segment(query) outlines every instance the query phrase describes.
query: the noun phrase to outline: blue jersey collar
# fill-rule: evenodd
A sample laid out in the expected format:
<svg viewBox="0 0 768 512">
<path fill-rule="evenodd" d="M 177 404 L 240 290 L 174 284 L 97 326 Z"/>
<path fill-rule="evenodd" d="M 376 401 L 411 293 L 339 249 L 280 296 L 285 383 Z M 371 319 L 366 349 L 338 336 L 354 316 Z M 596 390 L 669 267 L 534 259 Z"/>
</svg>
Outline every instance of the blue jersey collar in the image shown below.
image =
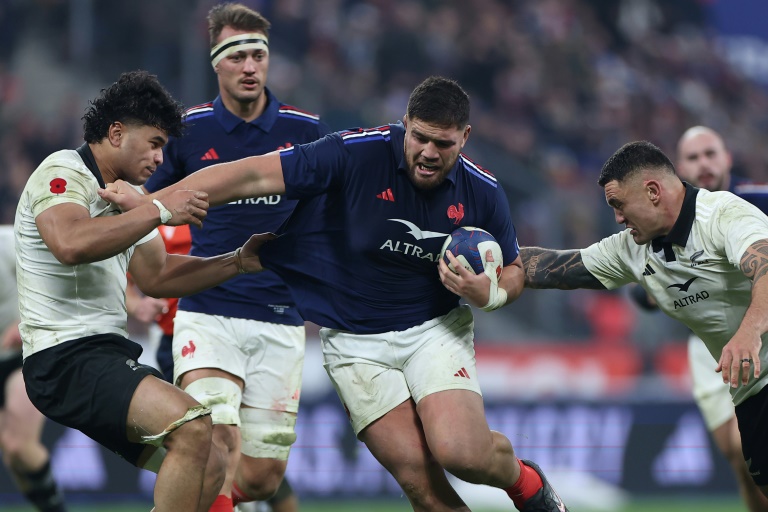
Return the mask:
<svg viewBox="0 0 768 512">
<path fill-rule="evenodd" d="M 404 148 L 405 128 L 402 122 L 398 122 L 390 125 L 391 137 L 391 145 L 396 161 L 399 161 L 398 167 L 398 171 L 407 174 L 408 172 L 408 167 L 404 153 Z M 461 155 L 457 159 L 457 160 L 447 175 L 445 179 L 455 185 L 458 169 L 461 163 Z"/>
<path fill-rule="evenodd" d="M 264 132 L 268 134 L 278 117 L 280 104 L 271 92 L 265 87 L 265 93 L 267 97 L 267 102 L 264 112 L 258 117 L 249 123 L 247 123 L 262 130 Z M 220 96 L 217 96 L 213 103 L 214 114 L 217 121 L 220 123 L 227 133 L 231 133 L 235 128 L 246 121 L 227 110 L 222 101 Z"/>
</svg>

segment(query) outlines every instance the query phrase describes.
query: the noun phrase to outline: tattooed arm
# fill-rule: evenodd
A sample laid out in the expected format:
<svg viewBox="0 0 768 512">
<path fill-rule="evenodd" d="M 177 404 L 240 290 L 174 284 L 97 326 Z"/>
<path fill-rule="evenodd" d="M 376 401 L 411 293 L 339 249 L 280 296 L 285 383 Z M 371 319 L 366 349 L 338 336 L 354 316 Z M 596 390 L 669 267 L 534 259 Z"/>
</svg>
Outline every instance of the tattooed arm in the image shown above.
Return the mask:
<svg viewBox="0 0 768 512">
<path fill-rule="evenodd" d="M 538 289 L 555 288 L 569 290 L 582 288 L 597 289 L 606 289 L 604 285 L 586 269 L 583 263 L 580 250 L 554 250 L 537 247 L 521 247 L 520 252 L 524 267 L 525 275 L 524 287 Z"/>
<path fill-rule="evenodd" d="M 747 309 L 738 329 L 723 349 L 716 371 L 722 371 L 722 380 L 734 387 L 738 387 L 739 383 L 747 384 L 750 372 L 750 365 L 754 370 L 754 376 L 758 377 L 761 367 L 759 352 L 762 345 L 761 336 L 768 331 L 768 269 L 768 239 L 763 239 L 752 244 L 745 252 L 740 261 L 740 267 L 745 276 L 752 281 L 751 303 Z"/>
</svg>

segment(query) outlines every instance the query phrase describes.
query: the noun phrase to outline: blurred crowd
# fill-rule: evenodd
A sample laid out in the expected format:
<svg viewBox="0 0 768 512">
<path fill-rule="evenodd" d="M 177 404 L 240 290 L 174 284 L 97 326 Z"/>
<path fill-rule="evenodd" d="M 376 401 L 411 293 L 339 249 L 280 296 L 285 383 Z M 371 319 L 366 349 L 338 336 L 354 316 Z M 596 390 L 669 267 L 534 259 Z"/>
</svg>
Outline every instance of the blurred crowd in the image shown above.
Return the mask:
<svg viewBox="0 0 768 512">
<path fill-rule="evenodd" d="M 603 161 L 624 142 L 649 139 L 673 156 L 677 138 L 689 125 L 706 124 L 724 133 L 735 158 L 736 173 L 761 182 L 768 179 L 768 149 L 760 140 L 768 122 L 768 94 L 763 86 L 746 79 L 721 56 L 704 1 L 693 0 L 241 0 L 271 19 L 269 87 L 280 99 L 320 113 L 333 129 L 377 125 L 402 118 L 410 89 L 431 73 L 457 78 L 472 96 L 472 133 L 466 154 L 498 176 L 509 196 L 521 246 L 583 247 L 618 229 L 595 181 Z M 30 172 L 50 151 L 81 144 L 80 118 L 89 98 L 125 70 L 143 68 L 155 73 L 180 100 L 190 106 L 213 99 L 217 87 L 207 58 L 208 48 L 205 14 L 215 0 L 136 0 L 129 2 L 99 2 L 92 0 L 0 0 L 0 222 L 12 223 L 17 197 Z M 591 292 L 541 292 L 525 298 L 508 315 L 520 335 L 589 336 L 595 331 L 595 301 Z"/>
</svg>

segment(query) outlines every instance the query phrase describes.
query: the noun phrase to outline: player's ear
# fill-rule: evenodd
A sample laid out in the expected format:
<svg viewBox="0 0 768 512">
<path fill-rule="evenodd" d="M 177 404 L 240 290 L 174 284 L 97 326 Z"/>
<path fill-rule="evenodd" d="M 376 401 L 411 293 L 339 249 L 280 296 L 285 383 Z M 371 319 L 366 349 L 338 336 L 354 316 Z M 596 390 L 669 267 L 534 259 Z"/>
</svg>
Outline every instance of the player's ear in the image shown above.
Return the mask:
<svg viewBox="0 0 768 512">
<path fill-rule="evenodd" d="M 107 137 L 110 143 L 114 147 L 120 147 L 122 140 L 122 135 L 124 131 L 124 126 L 120 121 L 115 121 L 109 126 L 108 131 Z"/>
<path fill-rule="evenodd" d="M 655 204 L 658 203 L 660 196 L 660 192 L 661 188 L 659 182 L 655 180 L 649 180 L 646 184 L 646 192 L 651 202 Z"/>
</svg>

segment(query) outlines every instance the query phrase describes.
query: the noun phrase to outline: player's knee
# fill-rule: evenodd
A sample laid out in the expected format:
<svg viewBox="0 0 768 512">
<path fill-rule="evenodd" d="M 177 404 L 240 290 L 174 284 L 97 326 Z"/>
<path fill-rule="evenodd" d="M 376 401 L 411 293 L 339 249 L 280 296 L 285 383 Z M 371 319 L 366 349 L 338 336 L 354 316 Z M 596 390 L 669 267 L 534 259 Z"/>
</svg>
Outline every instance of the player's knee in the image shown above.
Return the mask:
<svg viewBox="0 0 768 512">
<path fill-rule="evenodd" d="M 168 434 L 164 443 L 169 452 L 173 451 L 197 454 L 206 456 L 211 449 L 213 427 L 210 416 L 201 416 L 186 422 Z"/>
<path fill-rule="evenodd" d="M 214 425 L 240 425 L 240 417 L 239 412 L 242 396 L 242 391 L 236 383 L 228 379 L 220 377 L 205 377 L 190 383 L 184 390 L 203 405 L 211 408 L 211 417 Z"/>
</svg>

